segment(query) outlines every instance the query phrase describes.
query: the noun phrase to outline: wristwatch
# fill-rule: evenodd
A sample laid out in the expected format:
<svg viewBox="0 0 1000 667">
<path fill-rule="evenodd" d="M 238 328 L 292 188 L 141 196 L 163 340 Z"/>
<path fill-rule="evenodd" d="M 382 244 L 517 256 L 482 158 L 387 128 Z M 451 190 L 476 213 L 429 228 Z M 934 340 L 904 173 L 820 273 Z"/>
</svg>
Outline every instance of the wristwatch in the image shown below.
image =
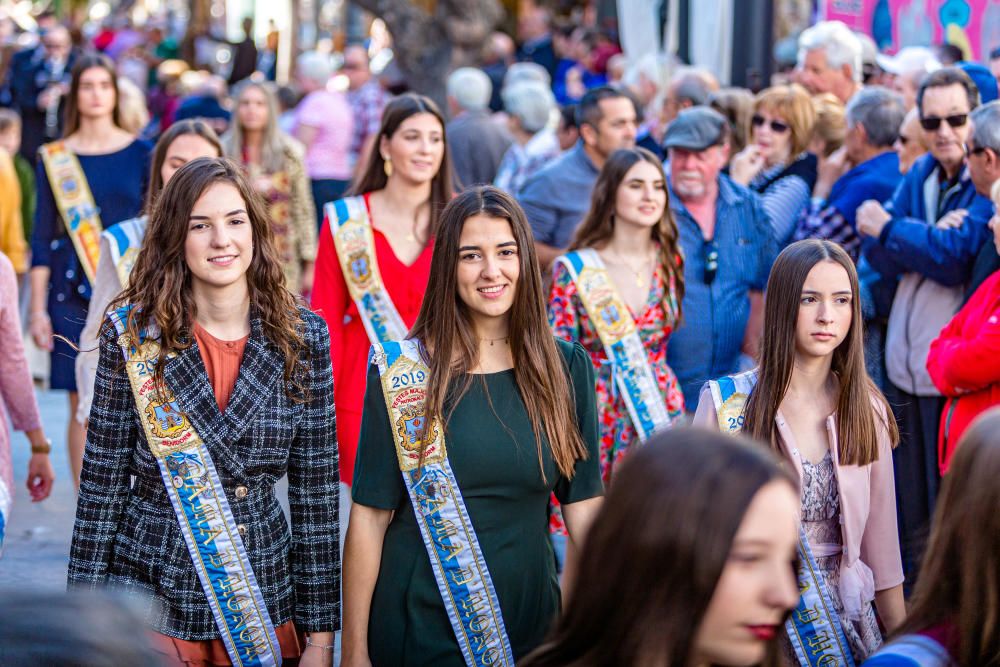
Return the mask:
<svg viewBox="0 0 1000 667">
<path fill-rule="evenodd" d="M 43 444 L 31 444 L 31 450 L 32 454 L 49 454 L 51 451 L 51 439 L 46 438 Z"/>
</svg>

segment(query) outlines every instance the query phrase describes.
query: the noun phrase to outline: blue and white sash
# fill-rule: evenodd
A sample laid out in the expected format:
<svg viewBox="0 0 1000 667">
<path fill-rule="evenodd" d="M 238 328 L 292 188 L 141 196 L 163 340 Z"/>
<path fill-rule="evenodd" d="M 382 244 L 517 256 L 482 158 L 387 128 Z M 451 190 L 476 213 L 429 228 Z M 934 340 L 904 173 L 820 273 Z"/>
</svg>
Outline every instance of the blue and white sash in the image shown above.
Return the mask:
<svg viewBox="0 0 1000 667">
<path fill-rule="evenodd" d="M 442 425 L 436 421 L 428 426 L 421 465 L 421 435 L 424 431 L 426 385 L 430 372 L 423 360 L 419 340 L 403 340 L 372 345 L 372 361 L 378 365 L 382 387 L 401 471 L 446 610 L 467 665 L 473 667 L 492 665 L 514 667 L 514 660 L 495 590 L 456 479 L 448 461 Z"/>
<path fill-rule="evenodd" d="M 115 267 L 122 288 L 127 286 L 129 277 L 142 244 L 148 223 L 148 216 L 139 216 L 119 223 L 108 228 L 102 233 L 102 237 L 108 240 L 111 251 L 111 258 Z"/>
<path fill-rule="evenodd" d="M 363 196 L 352 196 L 325 204 L 325 210 L 343 274 L 350 294 L 358 310 L 369 339 L 372 344 L 404 339 L 408 330 L 386 290 L 379 271 L 372 228 Z"/>
<path fill-rule="evenodd" d="M 800 528 L 798 547 L 799 557 L 798 583 L 800 598 L 798 604 L 785 624 L 785 629 L 800 665 L 804 667 L 854 667 L 853 655 L 842 628 L 839 615 L 833 605 L 824 577 L 817 564 L 804 531 Z M 747 400 L 757 381 L 756 369 L 733 376 L 727 376 L 708 383 L 717 413 L 720 430 L 731 433 L 738 433 L 744 425 L 743 412 Z"/>
<path fill-rule="evenodd" d="M 13 495 L 2 476 L 0 476 L 0 553 L 2 553 L 4 539 L 12 505 Z"/>
<path fill-rule="evenodd" d="M 952 659 L 947 649 L 935 640 L 928 636 L 917 634 L 908 634 L 899 637 L 884 646 L 864 662 L 864 667 L 957 667 L 957 663 Z"/>
<path fill-rule="evenodd" d="M 614 371 L 614 377 L 640 441 L 644 442 L 655 433 L 670 427 L 673 421 L 649 363 L 647 353 L 638 332 L 635 322 L 596 251 L 588 248 L 571 252 L 556 259 L 567 268 L 589 317 L 597 332 Z"/>
<path fill-rule="evenodd" d="M 156 460 L 195 568 L 233 665 L 244 667 L 269 667 L 281 664 L 281 652 L 277 637 L 218 474 L 207 448 L 169 389 L 154 385 L 153 374 L 160 347 L 153 329 L 136 345 L 127 332 L 129 306 L 108 313 L 117 331 L 135 401 L 151 452 Z"/>
</svg>

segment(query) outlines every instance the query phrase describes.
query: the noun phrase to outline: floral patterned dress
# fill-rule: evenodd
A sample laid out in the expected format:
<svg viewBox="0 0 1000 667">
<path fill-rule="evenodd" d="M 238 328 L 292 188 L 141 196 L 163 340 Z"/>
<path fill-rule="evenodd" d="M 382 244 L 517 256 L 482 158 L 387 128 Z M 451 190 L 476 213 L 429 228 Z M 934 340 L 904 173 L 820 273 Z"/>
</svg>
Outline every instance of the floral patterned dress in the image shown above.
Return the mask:
<svg viewBox="0 0 1000 667">
<path fill-rule="evenodd" d="M 595 368 L 597 402 L 600 433 L 600 460 L 603 481 L 607 487 L 616 464 L 638 440 L 637 433 L 614 378 L 614 371 L 598 333 L 589 317 L 569 272 L 561 262 L 554 264 L 554 272 L 548 307 L 549 323 L 556 336 L 571 341 L 579 341 L 588 353 Z M 638 316 L 630 310 L 647 353 L 648 360 L 672 421 L 681 416 L 684 410 L 684 399 L 675 375 L 667 363 L 667 342 L 676 324 L 679 310 L 674 285 L 666 285 L 663 268 L 657 265 L 644 311 Z M 565 534 L 560 512 L 552 512 L 551 527 L 553 532 Z"/>
</svg>

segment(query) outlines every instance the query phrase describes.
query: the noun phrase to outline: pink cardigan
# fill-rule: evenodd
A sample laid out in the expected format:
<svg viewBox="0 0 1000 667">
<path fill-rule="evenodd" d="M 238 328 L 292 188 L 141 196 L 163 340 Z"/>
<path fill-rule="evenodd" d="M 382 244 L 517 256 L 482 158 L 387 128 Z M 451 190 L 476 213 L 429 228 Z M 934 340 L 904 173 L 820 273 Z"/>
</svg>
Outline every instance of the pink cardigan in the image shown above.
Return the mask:
<svg viewBox="0 0 1000 667">
<path fill-rule="evenodd" d="M 841 519 L 843 546 L 841 566 L 842 594 L 846 592 L 844 584 L 851 582 L 865 582 L 873 575 L 873 593 L 895 587 L 904 581 L 898 535 L 892 454 L 888 433 L 883 427 L 879 429 L 879 457 L 875 462 L 863 466 L 843 464 L 839 461 L 837 425 L 833 414 L 826 418 L 829 445 L 835 468 L 841 504 Z M 803 476 L 802 463 L 792 432 L 779 409 L 776 422 L 785 459 L 791 461 L 800 484 Z M 717 414 L 710 391 L 707 387 L 702 390 L 693 425 L 718 430 Z M 873 401 L 877 411 L 885 418 L 884 407 Z M 853 606 L 848 599 L 843 600 L 849 612 Z M 867 593 L 868 585 L 863 584 L 863 588 Z"/>
</svg>

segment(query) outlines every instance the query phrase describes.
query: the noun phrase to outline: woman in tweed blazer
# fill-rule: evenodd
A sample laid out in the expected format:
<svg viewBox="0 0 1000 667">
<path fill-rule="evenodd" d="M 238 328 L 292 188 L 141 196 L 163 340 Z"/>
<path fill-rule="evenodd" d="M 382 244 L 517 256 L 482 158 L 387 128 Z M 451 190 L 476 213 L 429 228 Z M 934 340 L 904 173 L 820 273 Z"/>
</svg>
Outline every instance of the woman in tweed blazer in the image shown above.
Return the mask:
<svg viewBox="0 0 1000 667">
<path fill-rule="evenodd" d="M 132 304 L 127 330 L 133 335 L 155 321 L 160 330 L 161 355 L 153 377 L 164 381 L 212 456 L 288 666 L 301 656 L 301 665 L 331 665 L 333 634 L 340 626 L 338 515 L 338 473 L 328 331 L 322 319 L 298 305 L 285 285 L 264 207 L 237 165 L 226 159 L 200 158 L 185 165 L 168 183 L 152 213 L 146 239 L 128 286 L 116 305 Z M 136 593 L 145 600 L 151 626 L 186 664 L 228 664 L 219 660 L 219 632 L 143 429 L 111 321 L 102 328 L 99 364 L 69 565 L 70 587 L 110 586 Z M 246 344 L 227 388 L 224 368 L 206 350 Z M 291 532 L 274 492 L 275 482 L 288 473 Z M 206 660 L 188 660 L 193 648 Z M 302 632 L 308 634 L 304 651 L 298 644 Z"/>
</svg>

